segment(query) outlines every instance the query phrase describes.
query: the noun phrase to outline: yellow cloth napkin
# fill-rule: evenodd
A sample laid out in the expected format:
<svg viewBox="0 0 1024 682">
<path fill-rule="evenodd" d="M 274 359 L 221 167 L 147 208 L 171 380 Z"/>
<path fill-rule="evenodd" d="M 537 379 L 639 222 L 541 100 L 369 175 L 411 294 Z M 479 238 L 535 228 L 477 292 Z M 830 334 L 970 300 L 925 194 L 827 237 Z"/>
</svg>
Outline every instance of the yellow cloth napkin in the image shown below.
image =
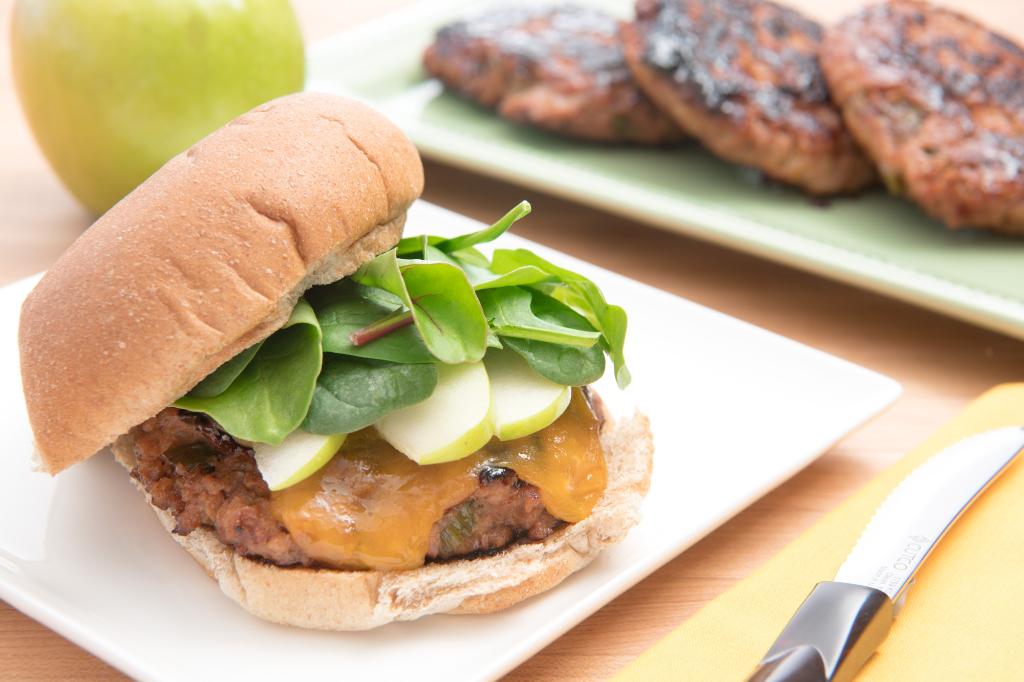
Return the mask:
<svg viewBox="0 0 1024 682">
<path fill-rule="evenodd" d="M 953 527 L 921 569 L 889 636 L 857 678 L 857 682 L 964 681 L 1024 680 L 1024 462 L 1015 462 Z M 718 598 L 619 673 L 615 680 L 674 680 L 725 681 L 744 680 L 816 583 L 832 578 L 878 505 L 903 477 L 926 458 L 965 436 L 997 427 L 1024 424 L 1024 384 L 1008 384 L 991 389 L 911 453 L 859 491 L 749 577 Z"/>
</svg>

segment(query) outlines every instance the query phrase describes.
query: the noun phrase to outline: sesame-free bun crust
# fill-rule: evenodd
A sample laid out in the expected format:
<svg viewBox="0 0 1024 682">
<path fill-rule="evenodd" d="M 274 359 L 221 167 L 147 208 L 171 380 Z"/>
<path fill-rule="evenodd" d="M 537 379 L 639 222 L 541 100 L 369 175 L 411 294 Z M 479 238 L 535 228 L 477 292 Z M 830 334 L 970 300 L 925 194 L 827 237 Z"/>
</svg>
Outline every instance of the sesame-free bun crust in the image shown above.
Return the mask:
<svg viewBox="0 0 1024 682">
<path fill-rule="evenodd" d="M 604 548 L 621 540 L 639 518 L 639 506 L 649 487 L 653 448 L 648 419 L 638 412 L 630 418 L 606 422 L 601 434 L 608 470 L 608 487 L 589 517 L 577 523 L 566 526 L 544 541 L 514 545 L 492 556 L 429 564 L 419 568 L 400 571 L 347 571 L 331 569 L 283 568 L 240 556 L 204 527 L 185 535 L 173 536 L 218 583 L 224 593 L 254 615 L 268 621 L 307 628 L 348 631 L 370 629 L 396 620 L 413 620 L 433 613 L 484 614 L 504 609 L 551 588 L 587 564 Z M 115 456 L 127 469 L 135 466 L 131 436 L 122 436 L 114 445 Z M 154 510 L 169 533 L 176 526 L 172 514 L 153 506 Z"/>
<path fill-rule="evenodd" d="M 174 158 L 92 225 L 59 259 L 30 294 L 22 307 L 19 342 L 25 397 L 42 467 L 53 474 L 91 455 L 181 396 L 225 361 L 282 326 L 299 297 L 308 287 L 337 280 L 398 241 L 408 207 L 422 192 L 423 176 L 420 158 L 410 141 L 382 115 L 359 103 L 332 95 L 306 93 L 281 97 L 244 114 Z"/>
</svg>

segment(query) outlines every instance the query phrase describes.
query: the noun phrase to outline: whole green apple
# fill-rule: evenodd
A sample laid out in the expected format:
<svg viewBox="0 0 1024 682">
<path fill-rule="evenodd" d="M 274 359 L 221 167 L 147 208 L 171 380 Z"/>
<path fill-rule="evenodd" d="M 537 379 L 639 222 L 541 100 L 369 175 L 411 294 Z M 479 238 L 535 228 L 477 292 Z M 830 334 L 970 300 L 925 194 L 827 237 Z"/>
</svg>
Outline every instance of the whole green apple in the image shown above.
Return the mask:
<svg viewBox="0 0 1024 682">
<path fill-rule="evenodd" d="M 297 22 L 288 0 L 18 0 L 14 10 L 12 28 L 12 61 L 15 81 L 27 119 L 45 155 L 68 189 L 95 214 L 105 211 L 176 154 L 236 116 L 269 99 L 301 89 L 304 81 L 304 48 Z"/>
</svg>

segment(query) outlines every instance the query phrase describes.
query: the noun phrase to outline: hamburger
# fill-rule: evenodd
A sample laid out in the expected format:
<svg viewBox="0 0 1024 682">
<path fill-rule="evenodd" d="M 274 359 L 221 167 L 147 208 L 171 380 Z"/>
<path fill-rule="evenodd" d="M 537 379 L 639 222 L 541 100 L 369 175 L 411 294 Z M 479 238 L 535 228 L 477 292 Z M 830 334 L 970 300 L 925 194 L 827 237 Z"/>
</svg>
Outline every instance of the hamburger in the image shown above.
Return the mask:
<svg viewBox="0 0 1024 682">
<path fill-rule="evenodd" d="M 274 100 L 247 113 L 180 154 L 92 225 L 49 270 L 23 304 L 19 333 L 22 378 L 40 467 L 54 475 L 110 446 L 166 528 L 233 600 L 261 619 L 309 628 L 354 631 L 435 613 L 489 613 L 550 589 L 634 526 L 649 480 L 653 442 L 643 415 L 612 420 L 589 385 L 604 373 L 607 357 L 620 386 L 630 381 L 623 355 L 627 316 L 591 282 L 524 249 L 481 250 L 530 209 L 524 202 L 489 228 L 457 237 L 401 237 L 407 210 L 423 190 L 422 164 L 413 146 L 395 126 L 373 110 L 342 97 L 306 93 Z"/>
</svg>

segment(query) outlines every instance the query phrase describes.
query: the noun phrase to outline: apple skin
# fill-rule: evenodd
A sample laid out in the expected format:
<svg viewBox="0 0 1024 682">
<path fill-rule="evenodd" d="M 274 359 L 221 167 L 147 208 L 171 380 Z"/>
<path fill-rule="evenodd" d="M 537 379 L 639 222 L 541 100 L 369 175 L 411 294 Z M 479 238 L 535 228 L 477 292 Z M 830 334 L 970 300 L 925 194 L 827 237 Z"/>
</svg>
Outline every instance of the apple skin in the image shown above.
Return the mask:
<svg viewBox="0 0 1024 682">
<path fill-rule="evenodd" d="M 488 375 L 482 361 L 454 365 L 438 365 L 438 383 L 433 394 L 424 401 L 384 416 L 375 426 L 382 438 L 413 461 L 422 465 L 434 464 L 457 460 L 470 455 L 486 445 L 493 435 L 493 419 Z"/>
<path fill-rule="evenodd" d="M 571 388 L 557 384 L 535 372 L 522 357 L 513 351 L 490 349 L 484 360 L 490 381 L 494 434 L 499 440 L 506 441 L 521 438 L 539 431 L 550 425 L 564 413 L 571 401 Z"/>
<path fill-rule="evenodd" d="M 315 473 L 330 461 L 341 448 L 347 438 L 347 434 L 338 434 L 327 436 L 308 433 L 300 430 L 292 433 L 280 444 L 275 446 L 257 443 L 254 447 L 257 465 L 260 472 L 271 491 L 277 491 L 299 483 Z"/>
<path fill-rule="evenodd" d="M 25 115 L 46 158 L 72 194 L 94 213 L 103 213 L 176 154 L 240 114 L 268 100 L 303 88 L 305 65 L 303 43 L 297 20 L 287 0 L 19 0 L 14 9 L 11 34 L 12 68 Z"/>
</svg>

